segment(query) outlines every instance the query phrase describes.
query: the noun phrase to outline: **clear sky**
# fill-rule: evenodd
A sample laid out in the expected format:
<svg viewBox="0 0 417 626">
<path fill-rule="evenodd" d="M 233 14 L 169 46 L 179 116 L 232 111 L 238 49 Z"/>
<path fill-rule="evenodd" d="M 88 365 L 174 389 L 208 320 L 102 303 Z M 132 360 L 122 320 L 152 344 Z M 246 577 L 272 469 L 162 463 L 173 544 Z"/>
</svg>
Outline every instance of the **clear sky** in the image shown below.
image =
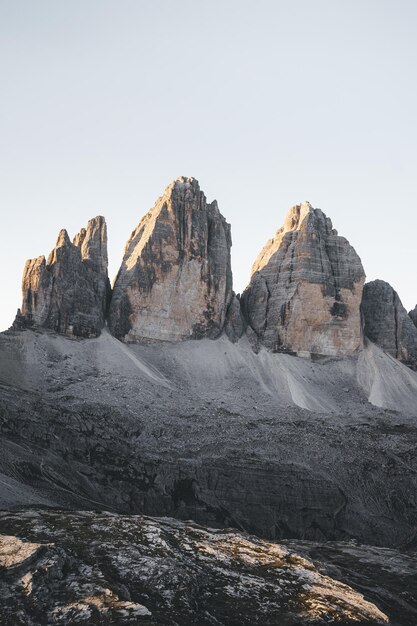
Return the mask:
<svg viewBox="0 0 417 626">
<path fill-rule="evenodd" d="M 9 326 L 20 303 L 20 282 L 25 259 L 49 253 L 62 226 L 73 236 L 93 215 L 104 214 L 108 222 L 111 279 L 116 274 L 128 236 L 170 181 L 179 175 L 196 176 L 209 201 L 217 198 L 221 212 L 232 225 L 232 260 L 236 292 L 242 290 L 248 281 L 251 265 L 267 239 L 275 233 L 290 205 L 307 200 L 331 217 L 335 228 L 352 243 L 362 259 L 368 279 L 383 278 L 395 287 L 408 310 L 417 303 L 417 1 L 409 0 L 0 0 L 0 247 L 1 287 L 0 330 Z"/>
</svg>

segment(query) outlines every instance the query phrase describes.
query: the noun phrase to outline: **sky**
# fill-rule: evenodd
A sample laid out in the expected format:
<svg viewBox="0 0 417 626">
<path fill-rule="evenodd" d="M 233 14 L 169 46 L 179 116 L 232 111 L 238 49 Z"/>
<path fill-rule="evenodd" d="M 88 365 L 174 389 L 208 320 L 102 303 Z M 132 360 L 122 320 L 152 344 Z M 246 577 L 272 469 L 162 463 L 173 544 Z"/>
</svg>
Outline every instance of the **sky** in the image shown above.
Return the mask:
<svg viewBox="0 0 417 626">
<path fill-rule="evenodd" d="M 121 262 L 124 246 L 132 230 L 174 177 L 181 175 L 197 177 L 209 201 L 217 199 L 221 211 L 232 226 L 232 262 L 235 291 L 242 292 L 249 279 L 251 265 L 265 243 L 279 229 L 290 206 L 307 200 L 326 213 L 339 233 L 347 238 L 360 255 L 369 281 L 380 277 L 393 285 L 408 310 L 417 304 L 417 36 L 417 2 L 413 0 L 41 0 L 0 0 L 0 267 L 1 287 L 0 330 L 9 327 L 21 302 L 21 278 L 25 259 L 49 254 L 62 227 L 72 236 L 93 216 L 103 214 L 108 222 L 110 274 L 112 280 Z"/>
</svg>

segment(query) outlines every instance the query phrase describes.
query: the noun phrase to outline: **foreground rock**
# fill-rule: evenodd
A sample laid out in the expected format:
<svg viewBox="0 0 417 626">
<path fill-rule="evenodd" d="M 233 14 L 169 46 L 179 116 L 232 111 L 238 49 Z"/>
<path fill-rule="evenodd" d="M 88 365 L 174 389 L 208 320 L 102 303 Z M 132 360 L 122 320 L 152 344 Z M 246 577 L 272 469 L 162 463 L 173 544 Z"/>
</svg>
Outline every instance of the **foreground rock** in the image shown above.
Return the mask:
<svg viewBox="0 0 417 626">
<path fill-rule="evenodd" d="M 96 217 L 88 222 L 87 228 L 79 231 L 72 244 L 65 229 L 60 231 L 55 247 L 46 261 L 44 256 L 28 260 L 25 266 L 22 283 L 23 300 L 21 309 L 16 316 L 15 327 L 31 326 L 50 329 L 64 335 L 82 337 L 95 337 L 99 335 L 104 324 L 110 292 L 110 286 L 107 273 L 107 237 L 106 224 L 103 217 Z"/>
<path fill-rule="evenodd" d="M 216 337 L 223 331 L 229 306 L 232 301 L 232 278 L 230 262 L 231 234 L 229 225 L 221 214 L 215 201 L 209 205 L 195 178 L 180 177 L 168 186 L 163 195 L 141 221 L 132 234 L 126 246 L 123 262 L 115 282 L 110 310 L 109 325 L 113 334 L 124 341 L 131 342 L 143 340 L 178 341 L 191 338 Z"/>
<path fill-rule="evenodd" d="M 408 315 L 396 291 L 386 281 L 376 280 L 366 284 L 363 291 L 362 308 L 364 319 L 364 331 L 366 336 L 389 354 L 414 369 L 417 369 L 417 329 L 412 320 L 412 315 Z"/>
<path fill-rule="evenodd" d="M 25 624 L 83 624 L 212 625 L 239 626 L 255 624 L 319 625 L 330 623 L 364 625 L 388 623 L 389 615 L 355 589 L 319 572 L 313 561 L 300 556 L 296 550 L 230 531 L 215 530 L 173 520 L 88 513 L 67 513 L 27 510 L 14 513 L 0 513 L 0 617 L 3 624 L 17 626 Z M 404 555 L 401 568 L 394 561 L 395 552 L 387 552 L 379 562 L 377 556 L 371 555 L 375 566 L 373 574 L 387 594 L 401 593 L 408 583 L 410 592 L 415 591 L 416 564 Z M 356 587 L 370 583 L 357 563 L 349 567 L 357 574 Z M 385 563 L 389 563 L 396 578 L 390 580 L 381 576 Z M 387 607 L 393 613 L 401 602 L 392 601 Z M 366 547 L 361 552 L 368 554 Z"/>
<path fill-rule="evenodd" d="M 250 327 L 254 331 L 257 342 L 272 350 L 338 356 L 348 355 L 357 351 L 362 345 L 360 305 L 365 274 L 360 259 L 347 240 L 339 236 L 329 220 L 320 209 L 314 209 L 308 202 L 291 208 L 283 225 L 266 245 L 253 265 L 250 283 L 242 297 L 243 309 Z"/>
</svg>

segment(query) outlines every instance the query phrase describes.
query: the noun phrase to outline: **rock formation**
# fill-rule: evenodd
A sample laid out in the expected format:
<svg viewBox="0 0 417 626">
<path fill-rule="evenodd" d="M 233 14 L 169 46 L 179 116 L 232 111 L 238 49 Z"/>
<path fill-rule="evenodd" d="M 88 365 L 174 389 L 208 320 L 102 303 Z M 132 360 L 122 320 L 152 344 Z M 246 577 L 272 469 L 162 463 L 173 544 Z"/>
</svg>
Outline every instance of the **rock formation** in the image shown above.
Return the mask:
<svg viewBox="0 0 417 626">
<path fill-rule="evenodd" d="M 416 327 L 417 327 L 417 304 L 414 309 L 408 312 L 410 313 L 408 314 L 411 319 Z"/>
<path fill-rule="evenodd" d="M 71 243 L 66 230 L 61 230 L 56 243 L 47 260 L 42 256 L 27 261 L 24 270 L 22 285 L 23 299 L 22 307 L 16 316 L 15 327 L 28 326 L 48 328 L 64 335 L 84 337 L 94 337 L 99 335 L 104 324 L 110 292 L 110 286 L 107 273 L 107 234 L 105 219 L 100 216 L 89 221 L 86 229 L 82 229 Z"/>
<path fill-rule="evenodd" d="M 411 318 L 402 304 L 397 292 L 386 281 L 376 280 L 366 284 L 363 291 L 362 308 L 364 319 L 364 333 L 373 342 L 380 346 L 383 350 L 404 363 L 415 369 L 417 368 L 417 330 Z"/>
<path fill-rule="evenodd" d="M 255 624 L 313 626 L 335 624 L 357 626 L 388 624 L 399 610 L 403 619 L 396 626 L 413 623 L 412 601 L 417 565 L 412 556 L 395 551 L 343 544 L 321 553 L 319 564 L 304 555 L 304 551 L 323 548 L 307 542 L 290 548 L 230 530 L 216 530 L 167 518 L 151 518 L 103 513 L 30 510 L 14 512 L 0 512 L 0 621 L 5 626 L 16 626 L 48 624 L 63 625 L 139 626 L 196 625 L 251 626 Z M 372 598 L 377 579 L 380 597 Z M 353 578 L 351 587 L 337 579 Z M 407 603 L 402 597 L 403 588 L 407 589 Z M 340 560 L 344 566 L 344 576 L 340 574 Z M 323 573 L 323 560 L 330 571 Z"/>
<path fill-rule="evenodd" d="M 115 281 L 109 316 L 109 327 L 115 336 L 126 342 L 145 340 L 165 341 L 178 341 L 190 338 L 216 337 L 220 335 L 224 327 L 229 306 L 233 300 L 230 258 L 231 239 L 230 226 L 220 214 L 216 200 L 209 205 L 195 178 L 180 177 L 170 184 L 151 210 L 146 214 L 132 234 L 126 246 L 123 262 Z"/>
<path fill-rule="evenodd" d="M 346 239 L 338 235 L 331 222 L 320 209 L 314 209 L 308 202 L 291 207 L 283 225 L 266 245 L 253 265 L 250 283 L 242 296 L 242 307 L 253 336 L 253 330 L 257 341 L 272 350 L 339 356 L 352 354 L 362 346 L 360 305 L 365 274 L 359 257 Z"/>
</svg>

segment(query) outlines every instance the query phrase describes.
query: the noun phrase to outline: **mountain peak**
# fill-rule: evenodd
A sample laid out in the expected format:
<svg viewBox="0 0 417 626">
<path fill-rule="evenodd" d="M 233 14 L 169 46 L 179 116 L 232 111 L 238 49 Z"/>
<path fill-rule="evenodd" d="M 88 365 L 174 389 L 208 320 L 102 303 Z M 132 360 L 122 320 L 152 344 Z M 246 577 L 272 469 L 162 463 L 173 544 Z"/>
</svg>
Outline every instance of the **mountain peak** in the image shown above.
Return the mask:
<svg viewBox="0 0 417 626">
<path fill-rule="evenodd" d="M 171 182 L 153 207 L 142 219 L 126 245 L 124 259 L 115 282 L 109 317 L 109 326 L 117 337 L 126 341 L 138 341 L 142 339 L 154 341 L 176 341 L 190 338 L 215 337 L 221 334 L 225 324 L 227 311 L 232 299 L 232 279 L 230 261 L 230 249 L 231 245 L 230 226 L 220 213 L 216 202 L 208 203 L 196 179 L 181 176 Z"/>
<path fill-rule="evenodd" d="M 314 209 L 308 201 L 290 208 L 283 225 L 267 243 L 253 265 L 250 284 L 242 296 L 242 303 L 247 319 L 259 342 L 273 350 L 341 356 L 355 352 L 362 344 L 360 305 L 362 290 L 365 276 L 360 259 L 348 242 L 333 229 L 331 220 L 319 209 Z"/>
<path fill-rule="evenodd" d="M 107 240 L 105 219 L 100 216 L 89 221 L 87 227 L 80 230 L 71 244 L 67 231 L 63 228 L 59 233 L 56 244 L 46 262 L 43 256 L 28 261 L 25 266 L 22 284 L 23 300 L 18 324 L 51 329 L 65 335 L 87 337 L 99 335 L 103 326 L 109 295 L 109 286 L 107 274 Z"/>
</svg>

